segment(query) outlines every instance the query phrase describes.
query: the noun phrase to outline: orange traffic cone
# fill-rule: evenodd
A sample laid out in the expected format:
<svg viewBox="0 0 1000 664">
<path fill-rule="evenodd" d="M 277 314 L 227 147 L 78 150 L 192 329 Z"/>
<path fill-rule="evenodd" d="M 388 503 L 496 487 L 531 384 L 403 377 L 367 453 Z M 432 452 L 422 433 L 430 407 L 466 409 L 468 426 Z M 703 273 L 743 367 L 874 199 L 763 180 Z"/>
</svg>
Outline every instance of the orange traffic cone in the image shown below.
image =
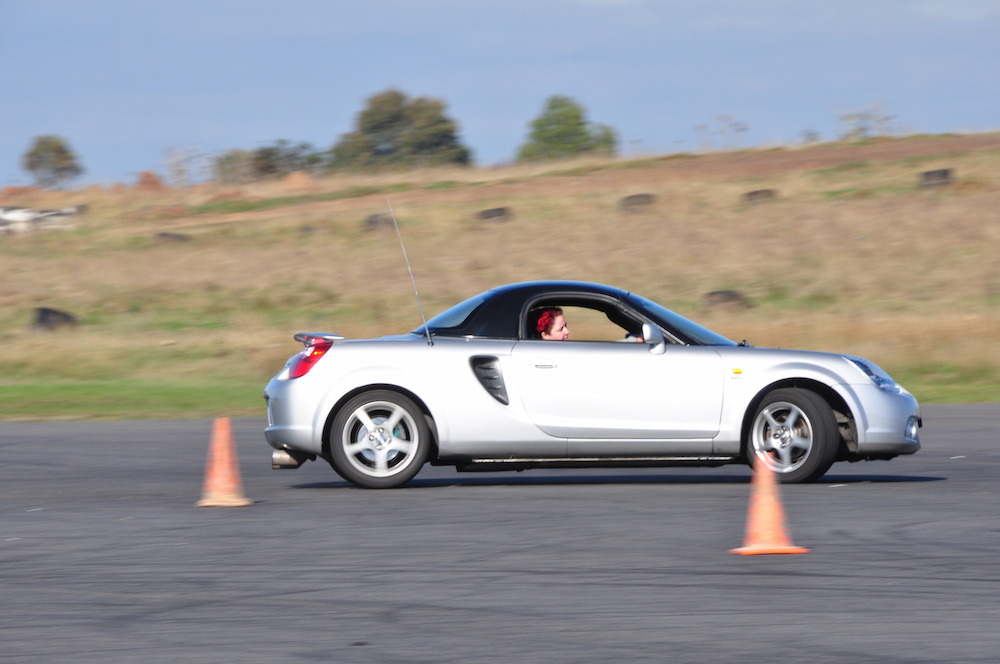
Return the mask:
<svg viewBox="0 0 1000 664">
<path fill-rule="evenodd" d="M 219 507 L 246 506 L 252 503 L 243 494 L 235 446 L 233 439 L 231 420 L 227 418 L 215 418 L 207 461 L 202 498 L 196 503 L 196 507 L 214 506 Z"/>
<path fill-rule="evenodd" d="M 808 553 L 809 549 L 792 545 L 786 530 L 784 515 L 780 500 L 778 486 L 773 470 L 760 459 L 755 464 L 755 474 L 752 481 L 746 533 L 743 547 L 730 550 L 730 553 L 742 555 Z"/>
</svg>

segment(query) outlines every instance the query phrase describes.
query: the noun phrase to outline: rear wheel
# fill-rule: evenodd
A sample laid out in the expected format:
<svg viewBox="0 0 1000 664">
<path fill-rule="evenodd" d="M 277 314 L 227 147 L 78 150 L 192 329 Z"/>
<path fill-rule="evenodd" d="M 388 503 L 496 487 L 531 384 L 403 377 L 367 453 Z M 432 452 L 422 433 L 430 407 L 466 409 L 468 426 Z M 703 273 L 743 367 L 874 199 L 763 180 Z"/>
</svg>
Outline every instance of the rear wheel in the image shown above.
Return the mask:
<svg viewBox="0 0 1000 664">
<path fill-rule="evenodd" d="M 426 460 L 430 444 L 430 432 L 421 410 L 406 396 L 387 390 L 375 390 L 358 395 L 347 402 L 337 415 L 331 428 L 330 453 L 334 469 L 345 479 L 367 488 L 390 488 L 403 485 L 415 476 Z"/>
<path fill-rule="evenodd" d="M 765 397 L 757 409 L 750 432 L 748 451 L 748 459 L 751 464 L 764 463 L 772 469 L 782 483 L 796 483 L 813 481 L 824 475 L 836 459 L 839 437 L 836 419 L 830 406 L 815 393 L 807 390 L 791 388 L 774 390 Z"/>
</svg>

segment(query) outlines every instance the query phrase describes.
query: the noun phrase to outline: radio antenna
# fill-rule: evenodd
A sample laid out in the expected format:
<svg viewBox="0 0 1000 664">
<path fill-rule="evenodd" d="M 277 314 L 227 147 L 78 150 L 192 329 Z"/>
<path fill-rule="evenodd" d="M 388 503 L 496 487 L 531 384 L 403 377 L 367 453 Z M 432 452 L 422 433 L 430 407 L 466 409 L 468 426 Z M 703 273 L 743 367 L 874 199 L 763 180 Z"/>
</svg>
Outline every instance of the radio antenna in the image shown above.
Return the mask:
<svg viewBox="0 0 1000 664">
<path fill-rule="evenodd" d="M 393 221 L 395 229 L 399 238 L 404 257 L 409 273 L 416 297 L 422 320 L 428 345 L 433 347 L 433 342 L 430 334 L 429 329 L 417 288 L 411 266 L 410 266 L 401 234 L 391 204 L 389 197 L 387 195 L 386 199 Z"/>
</svg>

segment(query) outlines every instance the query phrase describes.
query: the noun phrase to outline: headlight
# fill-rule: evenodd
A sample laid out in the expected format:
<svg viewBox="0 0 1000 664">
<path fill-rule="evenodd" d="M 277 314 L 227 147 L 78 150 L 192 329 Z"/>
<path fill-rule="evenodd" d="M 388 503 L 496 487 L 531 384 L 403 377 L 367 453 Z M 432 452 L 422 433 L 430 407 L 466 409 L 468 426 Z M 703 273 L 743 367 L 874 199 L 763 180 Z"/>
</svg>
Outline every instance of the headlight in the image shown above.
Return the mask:
<svg viewBox="0 0 1000 664">
<path fill-rule="evenodd" d="M 844 355 L 843 357 L 854 365 L 882 390 L 888 393 L 895 394 L 900 394 L 900 388 L 890 376 L 880 368 L 868 361 L 857 357 Z"/>
</svg>

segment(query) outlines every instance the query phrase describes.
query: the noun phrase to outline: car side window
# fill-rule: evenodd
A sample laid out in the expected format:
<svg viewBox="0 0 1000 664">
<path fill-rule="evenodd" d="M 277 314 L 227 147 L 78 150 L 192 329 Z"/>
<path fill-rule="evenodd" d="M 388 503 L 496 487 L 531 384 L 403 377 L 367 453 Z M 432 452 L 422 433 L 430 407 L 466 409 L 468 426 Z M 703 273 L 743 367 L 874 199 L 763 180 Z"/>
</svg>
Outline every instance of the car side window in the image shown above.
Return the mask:
<svg viewBox="0 0 1000 664">
<path fill-rule="evenodd" d="M 569 306 L 564 308 L 564 314 L 570 330 L 570 339 L 580 341 L 604 341 L 609 342 L 622 340 L 628 332 L 611 321 L 603 311 L 584 307 Z"/>
<path fill-rule="evenodd" d="M 616 322 L 612 321 L 604 310 L 577 304 L 547 303 L 533 308 L 533 312 L 557 307 L 561 310 L 569 335 L 568 341 L 586 341 L 617 342 L 626 341 L 630 335 L 634 337 L 637 333 L 641 333 L 641 324 L 637 322 L 633 323 L 636 330 L 629 329 Z M 529 327 L 534 325 L 537 320 L 537 316 L 529 316 Z M 540 338 L 539 334 L 531 334 L 528 338 Z"/>
</svg>

